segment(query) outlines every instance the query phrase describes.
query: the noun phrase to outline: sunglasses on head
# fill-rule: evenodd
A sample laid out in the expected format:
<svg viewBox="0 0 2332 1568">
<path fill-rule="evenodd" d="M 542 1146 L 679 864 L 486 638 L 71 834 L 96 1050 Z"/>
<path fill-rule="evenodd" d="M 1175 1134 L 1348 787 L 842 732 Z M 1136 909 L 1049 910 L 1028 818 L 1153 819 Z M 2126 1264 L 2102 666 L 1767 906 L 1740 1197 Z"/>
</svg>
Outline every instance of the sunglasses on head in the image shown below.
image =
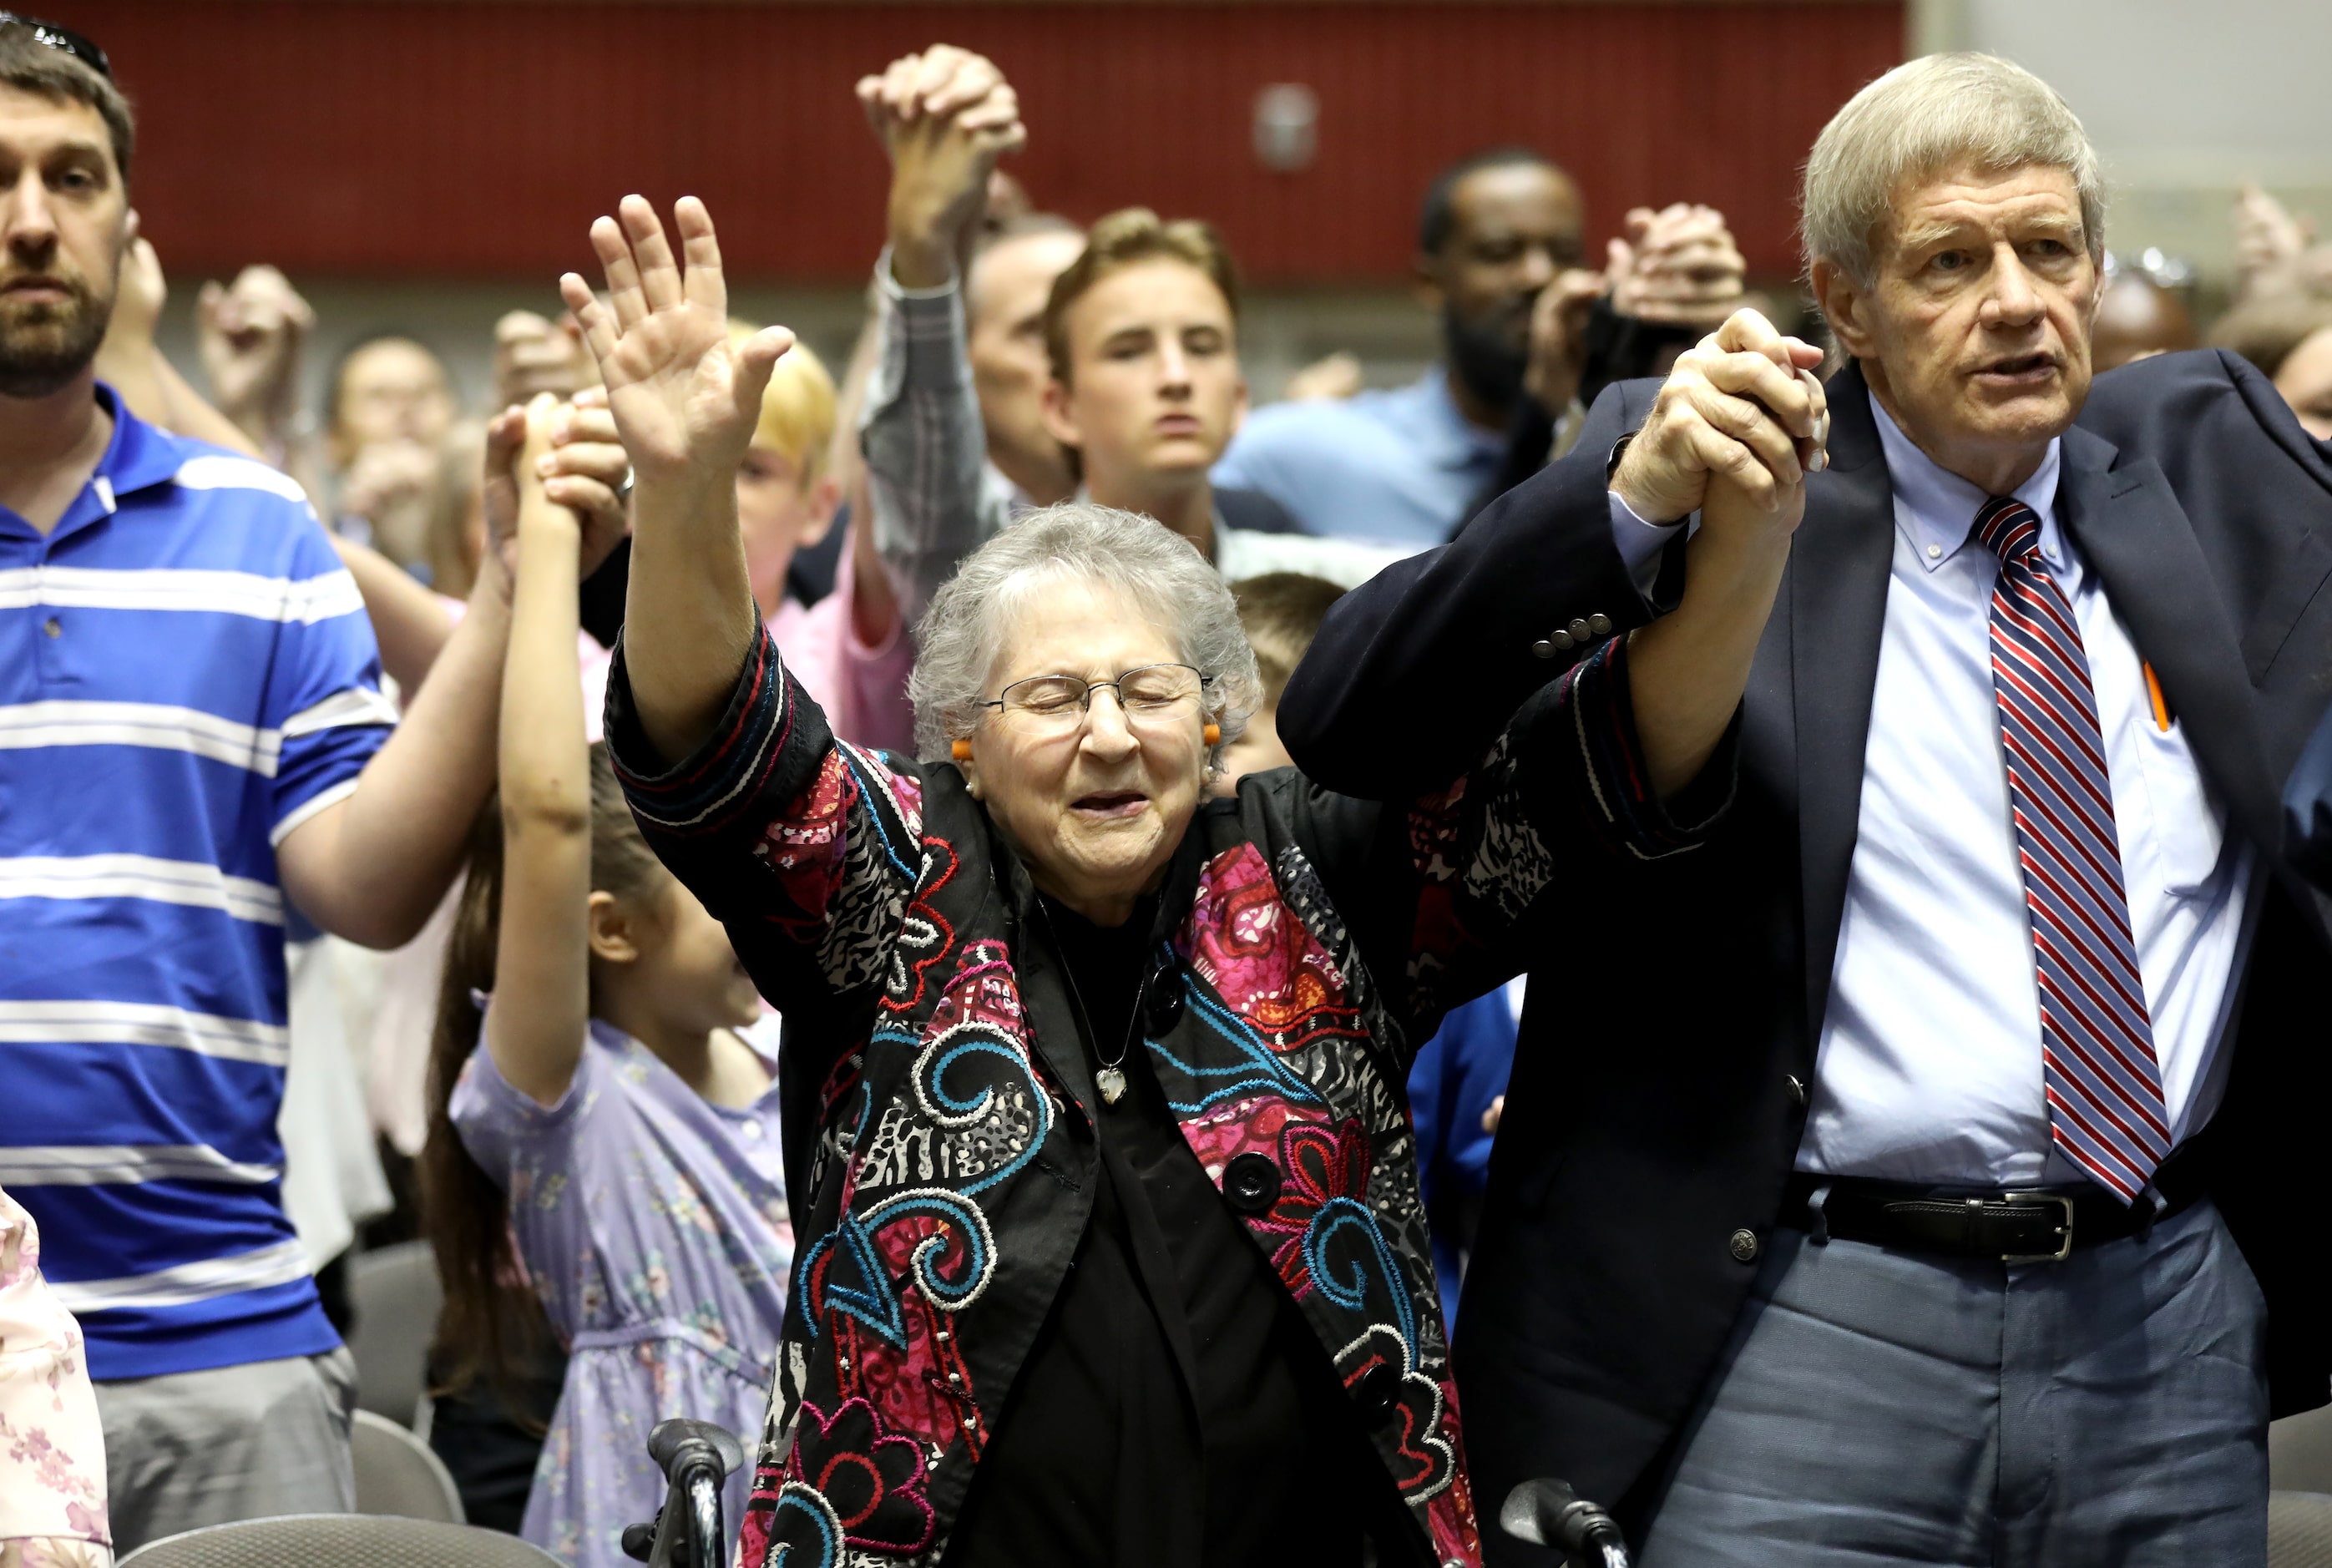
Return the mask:
<svg viewBox="0 0 2332 1568">
<path fill-rule="evenodd" d="M 26 29 L 35 42 L 75 58 L 110 81 L 111 72 L 108 57 L 99 46 L 83 35 L 52 23 L 5 10 L 0 10 L 0 27 L 14 25 Z"/>
</svg>

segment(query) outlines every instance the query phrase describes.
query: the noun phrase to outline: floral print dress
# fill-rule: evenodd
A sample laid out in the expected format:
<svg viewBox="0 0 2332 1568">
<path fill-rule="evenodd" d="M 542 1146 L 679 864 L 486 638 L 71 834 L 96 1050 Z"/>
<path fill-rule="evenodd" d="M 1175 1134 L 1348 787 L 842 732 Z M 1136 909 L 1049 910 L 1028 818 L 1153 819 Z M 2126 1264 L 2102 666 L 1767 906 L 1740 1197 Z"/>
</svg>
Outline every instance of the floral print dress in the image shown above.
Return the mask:
<svg viewBox="0 0 2332 1568">
<path fill-rule="evenodd" d="M 0 1566 L 97 1568 L 111 1561 L 106 1508 L 104 1448 L 94 1395 L 87 1372 L 80 1328 L 69 1312 L 52 1296 L 39 1273 L 39 1236 L 32 1217 L 0 1190 Z"/>
<path fill-rule="evenodd" d="M 764 1422 L 794 1248 L 783 1181 L 777 1085 L 742 1110 L 707 1103 L 639 1042 L 595 1019 L 573 1082 L 559 1103 L 547 1108 L 508 1085 L 482 1045 L 471 1056 L 450 1100 L 453 1121 L 471 1155 L 507 1190 L 518 1248 L 570 1359 L 524 1515 L 521 1535 L 578 1568 L 622 1568 L 621 1530 L 651 1518 L 664 1500 L 664 1482 L 645 1448 L 654 1425 L 674 1415 L 714 1422 L 751 1441 Z M 750 1479 L 740 1472 L 728 1487 L 723 1512 L 733 1539 Z"/>
</svg>

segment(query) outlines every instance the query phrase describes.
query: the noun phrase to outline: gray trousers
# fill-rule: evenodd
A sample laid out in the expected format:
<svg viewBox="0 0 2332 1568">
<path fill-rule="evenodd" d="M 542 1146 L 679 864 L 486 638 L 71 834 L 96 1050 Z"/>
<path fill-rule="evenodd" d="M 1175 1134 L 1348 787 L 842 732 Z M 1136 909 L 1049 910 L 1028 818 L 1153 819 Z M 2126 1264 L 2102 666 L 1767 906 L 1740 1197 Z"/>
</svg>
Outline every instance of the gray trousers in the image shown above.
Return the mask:
<svg viewBox="0 0 2332 1568">
<path fill-rule="evenodd" d="M 353 1359 L 345 1347 L 320 1356 L 283 1359 L 199 1372 L 94 1383 L 106 1448 L 110 1515 L 117 1554 L 124 1555 L 154 1539 L 207 1525 L 282 1515 L 351 1512 L 356 1502 L 349 1444 L 357 1387 Z"/>
<path fill-rule="evenodd" d="M 1888 1563 L 2050 1568 L 2163 1565 L 2264 1568 L 2267 1496 L 2264 1300 L 2214 1207 L 2205 1200 L 2136 1238 L 2079 1249 L 2063 1263 L 2014 1267 L 1898 1251 L 1840 1239 L 1815 1247 L 1802 1231 L 1777 1230 L 1710 1391 L 1685 1433 L 1639 1559 L 1649 1568 L 1864 1568 Z"/>
</svg>

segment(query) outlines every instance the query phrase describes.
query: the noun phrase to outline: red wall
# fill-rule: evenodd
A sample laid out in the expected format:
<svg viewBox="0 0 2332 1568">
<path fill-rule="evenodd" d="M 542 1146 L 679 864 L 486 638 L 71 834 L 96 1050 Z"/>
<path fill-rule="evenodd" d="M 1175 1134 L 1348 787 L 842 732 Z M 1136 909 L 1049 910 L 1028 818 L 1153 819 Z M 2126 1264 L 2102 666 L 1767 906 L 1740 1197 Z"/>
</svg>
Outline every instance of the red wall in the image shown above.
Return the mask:
<svg viewBox="0 0 2332 1568">
<path fill-rule="evenodd" d="M 1696 198 L 1725 209 L 1754 270 L 1789 270 L 1794 173 L 1819 126 L 1851 90 L 1900 57 L 1900 4 L 1486 5 L 1483 4 L 836 5 L 302 3 L 277 0 L 46 0 L 37 9 L 98 39 L 140 109 L 143 148 L 132 187 L 148 232 L 178 274 L 265 258 L 302 272 L 366 274 L 538 274 L 587 261 L 586 225 L 628 189 L 667 203 L 693 190 L 712 206 L 735 272 L 747 276 L 840 279 L 862 272 L 880 235 L 884 166 L 849 95 L 855 77 L 935 38 L 988 52 L 1018 84 L 1033 140 L 1016 167 L 1040 203 L 1084 218 L 1133 201 L 1220 222 L 1251 276 L 1267 280 L 1396 278 L 1405 268 L 1418 195 L 1438 165 L 1483 145 L 1518 140 L 1544 148 L 1580 176 L 1601 233 L 1632 203 Z M 1319 158 L 1299 175 L 1266 173 L 1248 148 L 1253 94 L 1273 81 L 1308 82 L 1321 99 Z"/>
</svg>

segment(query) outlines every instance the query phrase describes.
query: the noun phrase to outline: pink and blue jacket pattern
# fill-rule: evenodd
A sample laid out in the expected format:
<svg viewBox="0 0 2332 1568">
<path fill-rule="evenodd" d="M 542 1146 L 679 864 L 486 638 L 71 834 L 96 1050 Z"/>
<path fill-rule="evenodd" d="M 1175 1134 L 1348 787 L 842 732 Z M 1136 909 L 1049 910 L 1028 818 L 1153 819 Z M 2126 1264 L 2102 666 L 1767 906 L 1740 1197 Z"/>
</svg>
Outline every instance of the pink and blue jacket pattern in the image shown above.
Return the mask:
<svg viewBox="0 0 2332 1568">
<path fill-rule="evenodd" d="M 838 743 L 763 639 L 706 746 L 674 768 L 657 759 L 639 731 L 619 654 L 606 729 L 635 811 L 657 853 L 726 926 L 747 969 L 788 1018 L 788 1081 L 817 1086 L 810 1198 L 740 1561 L 805 1568 L 937 1563 L 987 1442 L 1089 1219 L 1096 1165 L 1091 1074 L 1073 1016 L 1050 983 L 1025 985 L 1015 957 L 1029 936 L 1034 889 L 954 768 Z M 1534 696 L 1480 765 L 1434 797 L 1395 807 L 1324 792 L 1290 770 L 1244 779 L 1236 798 L 1200 808 L 1165 884 L 1169 918 L 1142 1030 L 1150 1061 L 1192 1152 L 1266 1257 L 1329 1358 L 1434 1562 L 1475 1564 L 1482 1557 L 1403 1085 L 1410 1055 L 1448 1009 L 1527 968 L 1566 863 L 1689 851 L 1710 822 L 1678 825 L 1648 796 L 1627 703 L 1623 647 L 1600 648 Z"/>
</svg>

